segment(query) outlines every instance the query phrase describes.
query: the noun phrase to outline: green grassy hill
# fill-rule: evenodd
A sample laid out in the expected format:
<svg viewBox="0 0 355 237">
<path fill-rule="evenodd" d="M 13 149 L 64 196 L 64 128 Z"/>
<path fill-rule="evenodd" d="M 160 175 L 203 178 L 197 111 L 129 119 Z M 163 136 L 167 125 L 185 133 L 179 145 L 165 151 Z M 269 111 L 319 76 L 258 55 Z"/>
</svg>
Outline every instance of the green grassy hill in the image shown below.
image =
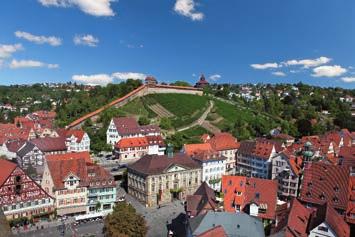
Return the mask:
<svg viewBox="0 0 355 237">
<path fill-rule="evenodd" d="M 150 118 L 153 123 L 159 124 L 162 118 L 150 109 L 151 106 L 158 104 L 174 116 L 165 119 L 170 120 L 171 124 L 174 129 L 189 125 L 201 116 L 208 106 L 210 100 L 214 100 L 215 105 L 207 118 L 208 121 L 223 131 L 228 131 L 232 133 L 239 139 L 246 139 L 267 134 L 268 134 L 270 130 L 276 127 L 281 127 L 286 130 L 289 125 L 287 121 L 277 119 L 265 113 L 260 113 L 257 111 L 221 100 L 214 98 L 210 98 L 206 96 L 202 96 L 182 94 L 153 94 L 138 98 L 121 108 L 120 110 L 127 115 L 139 117 L 144 116 Z"/>
<path fill-rule="evenodd" d="M 134 100 L 121 108 L 122 111 L 128 115 L 141 116 L 145 116 L 154 120 L 159 121 L 158 115 L 150 109 L 150 106 L 158 104 L 160 105 L 174 116 L 168 118 L 171 121 L 172 127 L 176 129 L 190 124 L 196 120 L 201 116 L 208 106 L 208 98 L 204 96 L 200 96 L 185 94 L 151 94 Z"/>
<path fill-rule="evenodd" d="M 222 131 L 226 131 L 231 133 L 239 139 L 247 139 L 268 134 L 270 130 L 276 127 L 281 127 L 285 132 L 290 124 L 286 121 L 274 118 L 264 112 L 262 113 L 242 106 L 234 102 L 227 101 L 212 97 L 182 94 L 153 94 L 137 98 L 119 109 L 113 108 L 109 109 L 100 114 L 99 123 L 101 123 L 101 128 L 97 131 L 92 129 L 89 122 L 83 127 L 89 134 L 93 142 L 93 151 L 101 151 L 105 145 L 106 131 L 108 124 L 112 117 L 119 116 L 133 116 L 142 124 L 155 124 L 160 126 L 165 134 L 168 142 L 173 144 L 176 150 L 180 150 L 183 144 L 201 142 L 200 136 L 205 133 L 210 133 L 203 126 L 194 126 L 186 130 L 180 132 L 176 132 L 179 128 L 188 126 L 199 118 L 209 106 L 209 101 L 214 100 L 214 106 L 206 119 L 211 124 L 217 127 Z M 111 148 L 107 147 L 108 151 Z"/>
</svg>

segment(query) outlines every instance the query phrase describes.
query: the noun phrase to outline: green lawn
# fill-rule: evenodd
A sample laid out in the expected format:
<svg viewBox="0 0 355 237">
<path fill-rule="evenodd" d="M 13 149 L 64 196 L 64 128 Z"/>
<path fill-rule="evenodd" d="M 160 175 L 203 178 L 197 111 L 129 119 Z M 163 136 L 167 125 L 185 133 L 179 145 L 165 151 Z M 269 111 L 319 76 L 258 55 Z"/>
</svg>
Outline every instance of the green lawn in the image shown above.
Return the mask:
<svg viewBox="0 0 355 237">
<path fill-rule="evenodd" d="M 149 104 L 159 103 L 161 105 L 166 109 L 175 115 L 175 117 L 171 118 L 173 127 L 178 128 L 189 124 L 193 122 L 199 118 L 208 107 L 208 98 L 204 96 L 191 95 L 187 94 L 151 94 L 144 97 L 144 103 Z"/>
<path fill-rule="evenodd" d="M 124 112 L 129 115 L 133 115 L 144 116 L 149 118 L 153 118 L 157 116 L 156 114 L 145 105 L 145 100 L 143 103 L 142 99 L 144 98 L 137 98 L 120 108 L 120 110 Z"/>
</svg>

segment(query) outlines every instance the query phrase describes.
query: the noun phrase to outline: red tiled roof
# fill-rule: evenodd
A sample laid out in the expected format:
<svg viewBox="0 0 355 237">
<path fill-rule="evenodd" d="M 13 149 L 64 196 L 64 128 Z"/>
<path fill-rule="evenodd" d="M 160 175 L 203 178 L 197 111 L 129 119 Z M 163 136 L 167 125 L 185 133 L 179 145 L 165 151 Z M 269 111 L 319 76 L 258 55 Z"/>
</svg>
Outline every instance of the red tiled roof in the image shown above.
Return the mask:
<svg viewBox="0 0 355 237">
<path fill-rule="evenodd" d="M 304 173 L 302 185 L 300 192 L 300 201 L 307 202 L 317 204 L 323 204 L 326 202 L 333 207 L 337 209 L 346 210 L 348 197 L 347 198 L 348 189 L 349 175 L 349 171 L 347 167 L 337 166 L 320 162 L 316 163 L 306 163 L 304 170 Z"/>
<path fill-rule="evenodd" d="M 309 224 L 312 216 L 313 210 L 309 209 L 305 207 L 295 198 L 292 202 L 291 210 L 288 217 L 287 227 L 285 232 L 285 236 L 288 237 L 306 237 L 308 236 L 309 228 Z"/>
<path fill-rule="evenodd" d="M 164 147 L 165 145 L 164 139 L 163 139 L 161 135 L 157 135 L 159 136 L 146 136 L 147 140 L 149 145 L 159 145 L 160 147 Z"/>
<path fill-rule="evenodd" d="M 206 142 L 210 139 L 210 135 L 208 134 L 203 134 L 201 137 L 201 139 L 204 143 L 208 143 Z"/>
<path fill-rule="evenodd" d="M 41 111 L 36 111 L 32 113 L 34 115 L 40 117 L 38 118 L 47 119 L 55 119 L 56 115 L 56 112 L 52 111 L 48 111 L 40 110 Z"/>
<path fill-rule="evenodd" d="M 277 196 L 278 184 L 276 180 L 271 180 L 255 178 L 250 178 L 242 176 L 222 176 L 222 190 L 224 193 L 224 207 L 225 211 L 230 212 L 235 212 L 235 209 L 233 205 L 240 205 L 241 211 L 248 205 L 255 203 L 259 206 L 266 205 L 267 207 L 265 213 L 259 213 L 257 217 L 268 219 L 275 219 L 276 211 Z M 241 192 L 240 196 L 237 195 L 237 192 Z"/>
<path fill-rule="evenodd" d="M 10 140 L 27 140 L 29 136 L 29 132 L 31 132 L 27 129 L 22 129 L 15 126 L 17 125 L 13 124 L 0 124 L 0 144 L 2 144 Z"/>
<path fill-rule="evenodd" d="M 65 139 L 62 137 L 53 137 L 55 138 L 50 137 L 47 137 L 43 138 L 39 138 L 30 140 L 30 142 L 36 145 L 42 152 L 46 152 L 63 151 L 67 150 L 67 148 L 65 144 Z"/>
<path fill-rule="evenodd" d="M 237 141 L 237 139 L 233 137 L 230 133 L 220 133 L 216 134 L 206 142 L 212 145 L 211 146 L 214 150 L 219 151 L 235 149 L 238 149 L 240 145 Z"/>
<path fill-rule="evenodd" d="M 128 166 L 128 169 L 133 170 L 140 173 L 144 175 L 153 175 L 160 174 L 164 172 L 169 168 L 175 165 L 183 167 L 187 169 L 198 169 L 200 166 L 197 162 L 193 160 L 189 157 L 184 154 L 178 153 L 179 154 L 174 154 L 174 156 L 173 157 L 169 157 L 165 155 L 161 156 L 155 155 L 146 155 L 133 164 Z"/>
<path fill-rule="evenodd" d="M 198 235 L 197 237 L 227 237 L 227 236 L 226 232 L 225 232 L 223 227 L 220 225 L 217 226 L 212 228 Z"/>
<path fill-rule="evenodd" d="M 80 143 L 82 139 L 85 134 L 85 131 L 84 131 L 80 129 L 69 130 L 61 129 L 62 130 L 58 130 L 58 134 L 61 136 L 63 136 L 67 138 L 71 138 L 69 137 L 73 136 L 77 138 L 77 142 L 79 142 Z"/>
<path fill-rule="evenodd" d="M 348 224 L 345 221 L 343 217 L 344 216 L 339 215 L 339 214 L 333 207 L 329 206 L 327 208 L 325 222 L 326 220 L 326 222 L 336 234 L 337 237 L 350 237 L 350 228 Z"/>
<path fill-rule="evenodd" d="M 91 164 L 87 164 L 87 169 L 88 175 L 87 180 L 90 187 L 115 187 L 116 185 L 114 178 L 110 173 L 109 171 L 108 171 L 104 168 L 98 165 Z"/>
<path fill-rule="evenodd" d="M 206 151 L 210 152 L 214 152 L 213 151 L 211 144 L 207 143 L 202 143 L 198 144 L 185 144 L 184 147 L 184 151 L 188 156 L 192 156 L 202 152 L 206 152 Z"/>
<path fill-rule="evenodd" d="M 221 155 L 217 152 L 205 151 L 201 151 L 193 156 L 192 155 L 193 159 L 201 161 L 216 160 L 223 160 L 227 159 L 227 158 Z"/>
<path fill-rule="evenodd" d="M 68 160 L 48 160 L 47 163 L 54 185 L 54 189 L 63 189 L 64 187 L 64 180 L 68 175 L 72 174 L 76 176 L 80 179 L 80 185 L 78 186 L 87 186 L 87 168 L 86 163 L 84 159 L 72 159 Z"/>
<path fill-rule="evenodd" d="M 196 216 L 202 213 L 202 211 L 212 210 L 216 209 L 217 205 L 214 190 L 210 188 L 206 182 L 203 182 L 196 191 L 193 195 L 188 195 L 186 199 L 186 211 L 189 212 L 190 216 Z"/>
<path fill-rule="evenodd" d="M 86 163 L 92 163 L 91 156 L 90 158 L 90 153 L 86 151 L 82 152 L 78 152 L 72 153 L 59 154 L 47 155 L 45 157 L 46 161 L 52 161 L 65 160 L 69 160 L 84 159 Z"/>
<path fill-rule="evenodd" d="M 14 163 L 7 160 L 1 159 L 0 160 L 0 188 L 7 179 L 13 171 L 17 166 L 18 165 Z"/>
<path fill-rule="evenodd" d="M 113 122 L 115 125 L 117 132 L 121 135 L 139 134 L 139 133 L 143 134 L 147 134 L 153 132 L 160 132 L 160 128 L 159 127 L 155 125 L 151 125 L 139 126 L 139 125 L 135 119 L 131 117 L 120 117 L 116 118 L 113 118 Z"/>
<path fill-rule="evenodd" d="M 294 140 L 295 138 L 287 134 L 281 133 L 279 134 L 278 134 L 272 137 L 279 139 L 286 140 Z"/>
<path fill-rule="evenodd" d="M 292 171 L 295 175 L 299 176 L 302 170 L 303 157 L 301 156 L 295 156 L 293 153 L 286 149 L 281 153 L 284 155 L 288 158 L 288 161 L 292 170 Z"/>
<path fill-rule="evenodd" d="M 138 147 L 148 147 L 148 139 L 145 137 L 135 137 L 131 138 L 123 138 L 116 143 L 115 147 L 119 149 L 131 148 Z"/>
<path fill-rule="evenodd" d="M 239 154 L 256 156 L 265 159 L 269 159 L 271 155 L 274 148 L 274 144 L 270 142 L 263 140 L 264 141 L 258 140 L 254 141 L 243 141 L 240 143 L 240 147 L 238 151 Z"/>
<path fill-rule="evenodd" d="M 355 213 L 355 176 L 350 176 L 348 188 L 348 203 L 346 213 L 346 221 L 352 224 L 355 224 L 355 217 L 354 219 Z"/>
<path fill-rule="evenodd" d="M 8 141 L 6 144 L 7 149 L 11 152 L 15 152 L 15 153 L 27 142 L 24 140 L 15 140 L 13 141 Z"/>
</svg>

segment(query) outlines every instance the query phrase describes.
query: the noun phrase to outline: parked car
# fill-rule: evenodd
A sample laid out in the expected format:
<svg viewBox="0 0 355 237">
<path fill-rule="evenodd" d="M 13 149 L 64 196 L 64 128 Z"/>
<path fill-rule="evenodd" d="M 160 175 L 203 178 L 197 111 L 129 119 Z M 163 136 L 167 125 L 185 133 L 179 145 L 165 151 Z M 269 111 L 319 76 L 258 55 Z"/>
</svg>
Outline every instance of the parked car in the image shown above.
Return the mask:
<svg viewBox="0 0 355 237">
<path fill-rule="evenodd" d="M 116 167 L 115 167 L 111 169 L 111 172 L 116 172 L 120 169 Z"/>
</svg>

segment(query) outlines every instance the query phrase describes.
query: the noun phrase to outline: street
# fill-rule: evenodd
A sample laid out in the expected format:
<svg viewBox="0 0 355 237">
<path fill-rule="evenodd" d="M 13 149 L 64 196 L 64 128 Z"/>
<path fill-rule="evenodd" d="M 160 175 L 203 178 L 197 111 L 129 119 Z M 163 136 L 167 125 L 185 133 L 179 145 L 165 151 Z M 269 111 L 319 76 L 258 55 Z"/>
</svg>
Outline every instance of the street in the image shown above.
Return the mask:
<svg viewBox="0 0 355 237">
<path fill-rule="evenodd" d="M 125 192 L 126 191 L 118 186 L 117 197 L 124 196 L 126 197 L 126 202 L 132 205 L 136 209 L 139 214 L 143 215 L 147 223 L 148 229 L 147 237 L 158 237 L 167 235 L 168 227 L 173 230 L 179 236 L 183 236 L 179 232 L 184 233 L 184 207 L 180 201 L 175 201 L 171 203 L 163 205 L 159 208 L 147 208 L 141 203 Z M 92 236 L 99 237 L 103 236 L 102 231 L 103 225 L 103 221 L 92 221 L 75 226 L 66 222 L 64 235 L 61 235 L 61 227 L 49 227 L 24 233 L 17 233 L 15 232 L 16 236 L 23 237 L 44 237 L 48 236 L 53 237 L 59 237 L 63 236 L 68 237 L 73 237 Z"/>
<path fill-rule="evenodd" d="M 103 222 L 91 222 L 83 224 L 77 226 L 73 226 L 68 224 L 65 227 L 65 231 L 63 236 L 61 233 L 61 229 L 57 227 L 52 227 L 41 230 L 38 230 L 30 232 L 24 233 L 16 234 L 16 236 L 23 237 L 48 237 L 46 236 L 55 237 L 72 237 L 74 236 L 79 237 L 88 236 L 103 237 L 102 230 L 103 226 Z"/>
</svg>

